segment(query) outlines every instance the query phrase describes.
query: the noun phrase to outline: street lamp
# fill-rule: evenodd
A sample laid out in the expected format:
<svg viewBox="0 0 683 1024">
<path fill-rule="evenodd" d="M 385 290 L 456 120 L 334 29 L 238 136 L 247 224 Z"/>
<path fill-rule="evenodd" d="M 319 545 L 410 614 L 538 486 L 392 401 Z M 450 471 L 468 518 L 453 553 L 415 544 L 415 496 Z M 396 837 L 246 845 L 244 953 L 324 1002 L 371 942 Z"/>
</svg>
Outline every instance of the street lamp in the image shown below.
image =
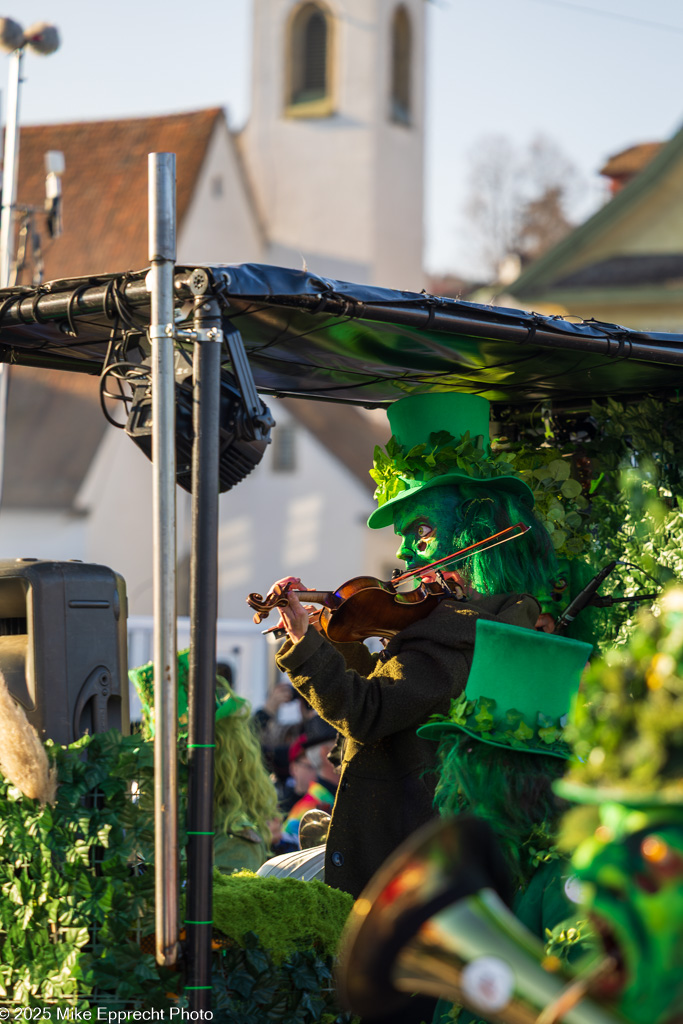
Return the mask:
<svg viewBox="0 0 683 1024">
<path fill-rule="evenodd" d="M 60 42 L 58 30 L 55 26 L 41 22 L 24 31 L 18 23 L 9 18 L 0 18 L 0 48 L 10 53 L 10 62 L 3 170 L 2 205 L 0 216 L 0 288 L 9 287 L 11 282 L 11 270 L 14 242 L 14 216 L 16 197 L 19 147 L 19 92 L 22 62 L 26 47 L 44 55 L 49 55 L 58 49 Z"/>
<path fill-rule="evenodd" d="M 24 31 L 18 23 L 9 18 L 0 18 L 0 49 L 10 53 L 10 63 L 6 120 L 2 189 L 2 206 L 0 214 L 0 288 L 10 287 L 14 239 L 14 218 L 17 184 L 19 145 L 19 92 L 23 56 L 27 46 L 39 54 L 48 55 L 58 50 L 60 40 L 57 28 L 47 23 L 38 23 Z M 4 477 L 8 381 L 8 366 L 0 363 L 0 501 L 2 496 Z"/>
</svg>

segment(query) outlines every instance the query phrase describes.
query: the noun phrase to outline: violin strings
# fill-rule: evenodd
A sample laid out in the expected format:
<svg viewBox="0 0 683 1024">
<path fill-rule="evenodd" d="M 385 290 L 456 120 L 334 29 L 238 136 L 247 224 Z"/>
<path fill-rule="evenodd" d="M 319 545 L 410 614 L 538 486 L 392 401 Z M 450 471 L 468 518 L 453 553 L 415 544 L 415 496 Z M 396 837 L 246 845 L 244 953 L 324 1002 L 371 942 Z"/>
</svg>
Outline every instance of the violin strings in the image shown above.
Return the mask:
<svg viewBox="0 0 683 1024">
<path fill-rule="evenodd" d="M 419 566 L 402 574 L 392 581 L 393 586 L 397 584 L 438 566 L 444 566 L 456 560 L 484 551 L 522 536 L 530 529 L 520 522 L 499 532 L 443 558 L 423 566 Z M 514 533 L 511 531 L 519 531 Z"/>
</svg>

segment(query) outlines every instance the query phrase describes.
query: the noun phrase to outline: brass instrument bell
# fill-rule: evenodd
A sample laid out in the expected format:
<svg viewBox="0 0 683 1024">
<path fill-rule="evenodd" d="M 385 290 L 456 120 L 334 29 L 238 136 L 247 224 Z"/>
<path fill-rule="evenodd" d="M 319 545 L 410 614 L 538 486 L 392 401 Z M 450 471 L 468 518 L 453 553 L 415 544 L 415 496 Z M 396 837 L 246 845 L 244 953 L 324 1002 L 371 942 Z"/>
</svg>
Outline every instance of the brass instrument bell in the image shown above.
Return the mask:
<svg viewBox="0 0 683 1024">
<path fill-rule="evenodd" d="M 555 958 L 546 956 L 543 945 L 508 909 L 509 887 L 505 866 L 490 827 L 478 819 L 464 815 L 431 823 L 411 836 L 380 869 L 357 900 L 343 936 L 337 979 L 339 996 L 343 1004 L 367 1020 L 386 1015 L 404 1005 L 411 994 L 420 993 L 443 998 L 466 1007 L 487 1020 L 511 1024 L 617 1024 L 622 1021 L 620 1014 L 586 997 L 586 985 Z"/>
</svg>

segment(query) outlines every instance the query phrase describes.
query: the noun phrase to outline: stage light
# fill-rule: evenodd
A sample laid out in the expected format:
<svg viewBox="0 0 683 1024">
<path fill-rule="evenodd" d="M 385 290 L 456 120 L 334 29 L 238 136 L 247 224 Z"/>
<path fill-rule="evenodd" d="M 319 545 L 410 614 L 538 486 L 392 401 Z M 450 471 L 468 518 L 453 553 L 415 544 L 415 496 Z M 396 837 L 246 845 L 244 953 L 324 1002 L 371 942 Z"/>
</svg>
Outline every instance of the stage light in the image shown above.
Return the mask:
<svg viewBox="0 0 683 1024">
<path fill-rule="evenodd" d="M 268 408 L 261 402 L 262 411 L 257 423 L 253 421 L 246 411 L 241 392 L 233 375 L 222 369 L 221 374 L 219 476 L 219 489 L 221 493 L 230 489 L 242 480 L 259 464 L 270 441 L 270 432 L 274 422 Z M 192 455 L 194 435 L 193 418 L 193 389 L 191 376 L 176 386 L 176 481 L 185 491 L 192 492 Z M 132 378 L 129 382 L 133 392 L 132 402 L 125 430 L 128 435 L 150 460 L 152 455 L 152 397 L 149 382 L 136 383 Z"/>
</svg>

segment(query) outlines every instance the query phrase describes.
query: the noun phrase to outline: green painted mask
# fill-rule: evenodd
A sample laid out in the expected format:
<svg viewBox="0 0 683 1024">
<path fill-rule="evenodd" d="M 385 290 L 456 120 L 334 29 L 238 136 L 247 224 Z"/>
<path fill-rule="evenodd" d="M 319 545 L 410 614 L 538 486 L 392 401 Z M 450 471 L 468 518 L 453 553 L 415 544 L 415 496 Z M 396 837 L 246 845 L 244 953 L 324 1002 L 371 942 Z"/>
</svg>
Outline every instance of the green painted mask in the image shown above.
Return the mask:
<svg viewBox="0 0 683 1024">
<path fill-rule="evenodd" d="M 614 803 L 604 803 L 600 808 L 601 824 L 593 836 L 584 840 L 574 852 L 573 864 L 582 886 L 582 901 L 602 938 L 606 952 L 617 956 L 619 967 L 604 984 L 603 993 L 632 1024 L 652 1024 L 676 1018 L 683 1003 L 683 944 L 681 940 L 681 921 L 683 917 L 683 808 L 650 808 L 641 810 Z"/>
<path fill-rule="evenodd" d="M 460 502 L 456 488 L 444 486 L 421 491 L 397 505 L 393 515 L 394 531 L 401 540 L 397 555 L 409 569 L 428 564 L 452 553 L 457 548 L 457 536 L 461 519 L 458 512 Z"/>
</svg>

